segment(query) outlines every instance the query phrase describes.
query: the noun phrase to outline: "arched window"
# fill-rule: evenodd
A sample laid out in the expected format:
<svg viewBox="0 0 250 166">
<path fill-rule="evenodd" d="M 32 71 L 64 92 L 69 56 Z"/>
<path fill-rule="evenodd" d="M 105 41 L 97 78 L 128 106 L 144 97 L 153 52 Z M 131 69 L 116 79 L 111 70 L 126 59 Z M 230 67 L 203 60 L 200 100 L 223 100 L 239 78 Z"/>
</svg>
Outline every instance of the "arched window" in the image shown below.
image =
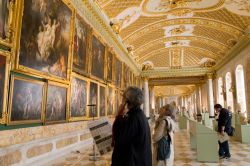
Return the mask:
<svg viewBox="0 0 250 166">
<path fill-rule="evenodd" d="M 223 90 L 223 81 L 221 76 L 218 80 L 218 103 L 222 105 L 222 107 L 224 107 L 224 103 Z"/>
<path fill-rule="evenodd" d="M 232 73 L 228 72 L 225 77 L 226 83 L 226 97 L 227 107 L 229 107 L 230 105 L 232 112 L 234 109 L 233 97 L 232 88 L 232 81 L 231 74 Z"/>
<path fill-rule="evenodd" d="M 245 112 L 245 116 L 246 114 L 246 104 L 245 87 L 245 83 L 244 74 L 243 67 L 242 65 L 238 65 L 236 68 L 235 74 L 236 76 L 236 86 L 237 102 L 240 106 L 241 108 L 241 112 Z"/>
</svg>

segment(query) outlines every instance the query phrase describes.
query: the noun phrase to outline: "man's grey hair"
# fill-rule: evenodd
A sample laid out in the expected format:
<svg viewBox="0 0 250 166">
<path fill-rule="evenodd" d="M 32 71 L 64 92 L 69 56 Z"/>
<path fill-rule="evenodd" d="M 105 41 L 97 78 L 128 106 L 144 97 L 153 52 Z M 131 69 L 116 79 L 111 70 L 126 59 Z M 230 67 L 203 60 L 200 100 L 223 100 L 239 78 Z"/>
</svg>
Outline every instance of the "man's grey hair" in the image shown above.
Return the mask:
<svg viewBox="0 0 250 166">
<path fill-rule="evenodd" d="M 143 102 L 144 98 L 143 95 L 142 90 L 137 87 L 133 86 L 129 86 L 131 87 L 126 88 L 124 92 L 123 96 L 125 99 L 127 103 L 128 109 L 130 109 L 140 107 L 140 106 Z"/>
</svg>

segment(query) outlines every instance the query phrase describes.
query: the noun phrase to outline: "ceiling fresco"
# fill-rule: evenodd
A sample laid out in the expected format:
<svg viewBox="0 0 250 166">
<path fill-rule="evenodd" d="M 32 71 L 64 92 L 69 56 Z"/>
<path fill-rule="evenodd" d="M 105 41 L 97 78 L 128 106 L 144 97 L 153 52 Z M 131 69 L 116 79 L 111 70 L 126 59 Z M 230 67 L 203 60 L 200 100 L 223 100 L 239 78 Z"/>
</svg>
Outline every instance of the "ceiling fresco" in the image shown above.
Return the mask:
<svg viewBox="0 0 250 166">
<path fill-rule="evenodd" d="M 244 34 L 245 30 L 250 27 L 250 0 L 125 0 L 97 0 L 95 1 L 116 27 L 123 42 L 127 47 L 133 48 L 131 55 L 139 65 L 149 61 L 153 64 L 154 68 L 164 67 L 169 68 L 196 67 L 211 67 L 224 58 L 229 50 L 233 47 Z M 212 62 L 210 66 L 204 64 L 208 62 Z"/>
</svg>

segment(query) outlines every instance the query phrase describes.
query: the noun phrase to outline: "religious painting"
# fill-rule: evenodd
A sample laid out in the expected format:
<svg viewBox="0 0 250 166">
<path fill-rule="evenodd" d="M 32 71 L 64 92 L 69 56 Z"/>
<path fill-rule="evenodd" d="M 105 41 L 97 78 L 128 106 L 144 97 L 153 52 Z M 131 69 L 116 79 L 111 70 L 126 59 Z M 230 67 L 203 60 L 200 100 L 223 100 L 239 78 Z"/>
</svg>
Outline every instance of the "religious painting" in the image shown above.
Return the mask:
<svg viewBox="0 0 250 166">
<path fill-rule="evenodd" d="M 86 118 L 86 114 L 87 98 L 87 82 L 79 77 L 72 77 L 71 86 L 70 109 L 70 116 L 71 118 L 75 118 L 84 119 L 85 116 Z"/>
<path fill-rule="evenodd" d="M 105 116 L 106 114 L 106 99 L 105 94 L 106 90 L 105 87 L 101 86 L 100 87 L 100 92 L 99 96 L 100 106 L 100 116 Z"/>
<path fill-rule="evenodd" d="M 96 83 L 92 82 L 90 82 L 90 86 L 89 103 L 91 105 L 96 105 L 91 107 L 89 109 L 89 117 L 98 117 L 98 85 Z"/>
<path fill-rule="evenodd" d="M 92 67 L 91 74 L 96 77 L 102 79 L 104 79 L 104 64 L 105 50 L 105 46 L 96 38 L 98 37 L 93 36 L 92 39 Z"/>
<path fill-rule="evenodd" d="M 46 112 L 46 123 L 53 123 L 60 122 L 64 122 L 66 121 L 67 107 L 67 85 L 57 83 L 53 82 L 49 82 L 47 91 L 47 95 Z"/>
<path fill-rule="evenodd" d="M 109 87 L 108 90 L 108 108 L 107 115 L 113 115 L 114 111 L 115 96 L 114 91 L 112 87 Z"/>
<path fill-rule="evenodd" d="M 107 79 L 111 81 L 112 81 L 112 80 L 113 76 L 112 78 L 113 73 L 112 68 L 113 70 L 113 54 L 109 52 L 107 58 Z"/>
<path fill-rule="evenodd" d="M 19 65 L 21 65 L 20 69 L 25 70 L 29 72 L 35 72 L 46 75 L 49 74 L 60 78 L 67 79 L 68 59 L 69 49 L 71 38 L 71 20 L 72 12 L 70 8 L 61 0 L 24 0 L 24 9 L 22 21 L 21 38 L 20 46 Z M 35 69 L 31 71 L 31 69 Z"/>
<path fill-rule="evenodd" d="M 121 88 L 122 84 L 122 62 L 120 61 L 116 58 L 115 64 L 115 68 L 116 78 L 115 77 L 116 81 L 116 86 L 120 88 Z"/>
<path fill-rule="evenodd" d="M 73 70 L 78 73 L 83 74 L 87 72 L 87 49 L 88 33 L 88 29 L 87 25 L 79 15 L 77 15 L 76 18 L 75 29 L 74 40 L 73 59 Z"/>
<path fill-rule="evenodd" d="M 11 87 L 9 103 L 9 120 L 8 124 L 20 124 L 27 123 L 42 122 L 42 113 L 44 109 L 43 103 L 44 93 L 45 83 L 41 81 L 31 79 L 23 77 L 13 75 L 11 78 Z"/>
</svg>

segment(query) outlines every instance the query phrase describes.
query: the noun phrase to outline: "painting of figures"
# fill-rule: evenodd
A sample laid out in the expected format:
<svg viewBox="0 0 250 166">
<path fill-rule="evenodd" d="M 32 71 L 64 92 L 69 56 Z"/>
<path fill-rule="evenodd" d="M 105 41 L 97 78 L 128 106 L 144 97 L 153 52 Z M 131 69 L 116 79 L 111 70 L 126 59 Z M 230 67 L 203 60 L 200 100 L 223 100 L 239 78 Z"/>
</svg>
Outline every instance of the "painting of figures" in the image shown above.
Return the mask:
<svg viewBox="0 0 250 166">
<path fill-rule="evenodd" d="M 105 90 L 106 90 L 105 87 L 100 86 L 100 100 L 99 98 L 100 102 L 100 116 L 105 116 L 106 114 L 106 103 Z"/>
<path fill-rule="evenodd" d="M 74 39 L 73 64 L 73 69 L 74 71 L 79 73 L 82 74 L 86 73 L 87 67 L 87 44 L 88 30 L 87 26 L 82 19 L 78 14 L 76 18 L 75 29 Z"/>
<path fill-rule="evenodd" d="M 97 77 L 101 79 L 104 79 L 104 64 L 105 50 L 105 46 L 94 36 L 93 35 L 92 42 L 92 68 L 91 73 L 92 75 Z"/>
<path fill-rule="evenodd" d="M 113 88 L 109 87 L 108 90 L 108 109 L 107 114 L 109 115 L 113 115 L 114 109 L 115 97 L 113 96 L 115 96 Z"/>
<path fill-rule="evenodd" d="M 122 84 L 122 65 L 121 60 L 120 62 L 117 58 L 115 62 L 115 68 L 116 76 L 115 80 L 116 78 L 116 86 L 120 88 L 121 88 Z"/>
<path fill-rule="evenodd" d="M 70 106 L 70 113 L 71 117 L 82 117 L 86 116 L 86 112 L 87 98 L 87 82 L 78 78 L 74 77 L 73 78 L 71 84 L 71 94 L 70 101 L 71 99 Z"/>
<path fill-rule="evenodd" d="M 8 31 L 8 22 L 9 8 L 9 4 L 10 0 L 1 0 L 0 3 L 0 11 L 1 9 L 0 14 L 1 12 L 0 17 L 0 38 L 4 39 L 8 36 L 5 36 L 8 34 L 6 34 Z"/>
<path fill-rule="evenodd" d="M 112 55 L 109 51 L 107 59 L 107 79 L 111 81 L 112 80 L 112 76 L 113 72 L 112 73 L 113 65 L 113 53 Z"/>
<path fill-rule="evenodd" d="M 62 0 L 24 0 L 24 11 L 22 20 L 21 39 L 20 46 L 19 65 L 21 65 L 30 68 L 59 77 L 63 78 L 67 78 L 68 58 L 69 49 L 71 37 L 71 33 L 70 29 L 71 19 L 72 12 L 71 11 L 66 4 L 64 4 Z"/>
<path fill-rule="evenodd" d="M 55 122 L 66 121 L 66 113 L 67 95 L 67 88 L 62 86 L 59 86 L 52 84 L 49 83 L 48 88 L 47 96 L 46 115 L 46 122 L 48 123 Z"/>
<path fill-rule="evenodd" d="M 4 109 L 3 106 L 4 91 L 5 83 L 5 78 L 6 62 L 6 58 L 5 56 L 1 56 L 0 54 L 0 118 L 2 117 L 3 109 Z"/>
<path fill-rule="evenodd" d="M 41 117 L 43 109 L 43 104 L 44 84 L 46 83 L 40 81 L 32 80 L 16 76 L 12 76 L 11 81 L 11 88 L 10 103 L 9 107 L 10 117 L 9 122 L 10 120 L 10 124 L 20 123 L 24 123 L 41 122 Z"/>
<path fill-rule="evenodd" d="M 90 107 L 89 112 L 89 116 L 92 117 L 97 117 L 98 115 L 98 109 L 97 111 L 98 105 L 98 85 L 95 83 L 91 82 L 90 85 L 90 93 L 89 100 L 89 104 L 93 105 L 97 105 L 96 106 L 92 108 L 93 107 Z"/>
</svg>

